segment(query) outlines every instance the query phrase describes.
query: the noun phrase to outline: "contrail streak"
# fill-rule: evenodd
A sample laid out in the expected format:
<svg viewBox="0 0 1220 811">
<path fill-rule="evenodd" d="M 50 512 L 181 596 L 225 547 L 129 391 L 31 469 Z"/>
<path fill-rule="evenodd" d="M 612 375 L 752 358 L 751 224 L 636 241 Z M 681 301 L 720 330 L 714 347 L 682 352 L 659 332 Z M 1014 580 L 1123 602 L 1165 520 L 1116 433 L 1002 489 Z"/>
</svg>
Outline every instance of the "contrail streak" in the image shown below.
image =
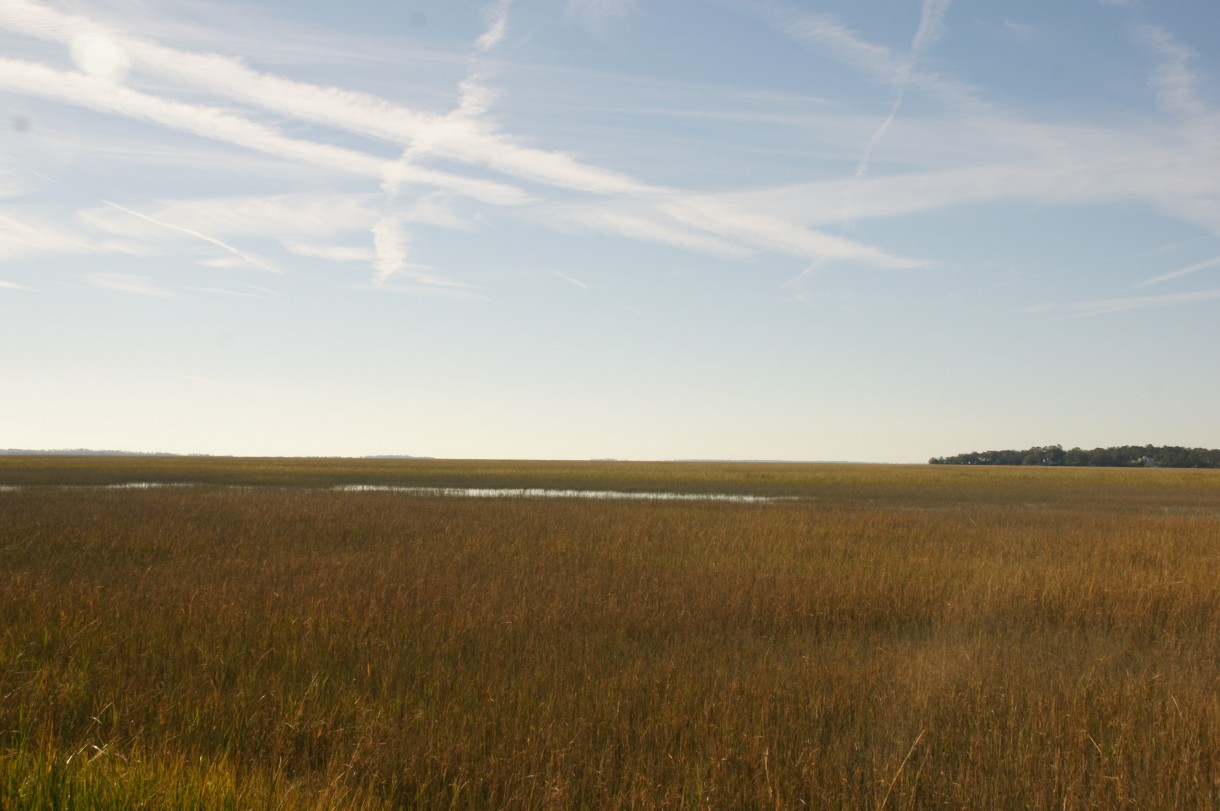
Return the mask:
<svg viewBox="0 0 1220 811">
<path fill-rule="evenodd" d="M 246 253 L 235 247 L 220 240 L 195 230 L 165 222 L 106 200 L 102 200 L 105 204 L 125 213 L 163 228 L 183 233 L 217 246 L 231 253 L 255 266 L 273 273 L 281 273 L 279 269 L 258 258 Z"/>
<path fill-rule="evenodd" d="M 907 59 L 901 68 L 895 91 L 895 96 L 887 117 L 870 138 L 858 162 L 854 172 L 854 178 L 863 178 L 867 173 L 872 154 L 880 143 L 895 120 L 904 99 L 906 91 L 919 58 L 924 51 L 938 40 L 944 28 L 944 19 L 952 0 L 924 0 L 921 12 L 920 24 L 912 40 Z M 849 203 L 845 203 L 845 221 L 850 222 L 848 207 Z M 850 197 L 852 187 L 846 193 Z"/>
</svg>

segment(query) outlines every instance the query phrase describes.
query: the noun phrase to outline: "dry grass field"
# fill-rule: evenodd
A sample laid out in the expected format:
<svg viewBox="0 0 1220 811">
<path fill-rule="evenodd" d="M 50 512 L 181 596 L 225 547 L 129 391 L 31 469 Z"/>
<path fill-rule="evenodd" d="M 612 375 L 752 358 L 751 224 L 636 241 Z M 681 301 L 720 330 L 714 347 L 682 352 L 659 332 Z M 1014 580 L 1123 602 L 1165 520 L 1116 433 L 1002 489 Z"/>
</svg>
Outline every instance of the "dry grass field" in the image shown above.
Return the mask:
<svg viewBox="0 0 1220 811">
<path fill-rule="evenodd" d="M 0 457 L 0 808 L 845 808 L 1217 808 L 1220 796 L 1220 471 L 779 465 L 494 463 L 401 460 L 41 459 Z M 411 486 L 545 487 L 795 496 L 771 503 L 486 499 L 331 490 L 356 483 Z M 195 487 L 112 489 L 82 486 L 136 481 L 191 482 Z"/>
</svg>

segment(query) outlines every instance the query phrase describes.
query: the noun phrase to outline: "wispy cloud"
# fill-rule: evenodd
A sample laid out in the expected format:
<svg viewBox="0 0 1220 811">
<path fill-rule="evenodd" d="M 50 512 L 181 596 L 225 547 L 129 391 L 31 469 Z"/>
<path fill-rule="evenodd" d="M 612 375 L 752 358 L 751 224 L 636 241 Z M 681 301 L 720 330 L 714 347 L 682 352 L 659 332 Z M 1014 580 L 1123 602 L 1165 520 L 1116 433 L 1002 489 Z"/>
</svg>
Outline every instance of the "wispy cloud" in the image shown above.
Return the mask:
<svg viewBox="0 0 1220 811">
<path fill-rule="evenodd" d="M 420 224 L 449 229 L 465 229 L 469 227 L 469 223 L 456 214 L 451 206 L 451 198 L 443 194 L 433 194 L 419 198 L 406 205 L 397 207 L 390 213 L 379 219 L 370 229 L 373 241 L 374 266 L 376 270 L 373 283 L 380 285 L 395 273 L 412 272 L 417 278 L 426 279 L 428 275 L 418 273 L 425 268 L 407 263 L 408 247 L 411 237 L 407 227 Z"/>
<path fill-rule="evenodd" d="M 114 235 L 119 239 L 102 242 L 111 251 L 151 256 L 165 251 L 158 243 L 178 234 L 225 249 L 226 255 L 200 258 L 197 263 L 213 267 L 256 266 L 278 271 L 276 264 L 235 246 L 231 240 L 252 237 L 276 239 L 291 254 L 338 262 L 361 262 L 372 266 L 378 259 L 371 234 L 373 227 L 387 216 L 376 193 L 313 193 L 260 196 L 200 198 L 165 201 L 138 211 L 111 203 L 78 212 L 78 217 L 84 225 Z M 468 225 L 449 209 L 446 196 L 428 195 L 404 207 L 398 216 L 405 221 L 422 222 L 441 227 L 462 228 Z M 349 244 L 354 234 L 368 240 L 362 245 Z"/>
<path fill-rule="evenodd" d="M 490 302 L 495 301 L 475 286 L 450 282 L 433 277 L 414 274 L 409 276 L 399 275 L 383 283 L 370 282 L 364 289 L 372 291 L 450 300 L 476 300 Z"/>
<path fill-rule="evenodd" d="M 670 217 L 658 217 L 655 212 L 637 211 L 628 206 L 616 207 L 594 206 L 570 206 L 551 212 L 547 216 L 603 232 L 714 255 L 743 257 L 751 253 L 749 249 L 724 238 L 687 227 Z"/>
<path fill-rule="evenodd" d="M 223 249 L 244 262 L 255 267 L 274 273 L 281 272 L 278 268 L 262 259 L 241 250 L 228 243 L 193 229 L 160 220 L 109 201 L 102 201 L 107 205 L 122 212 L 162 228 L 187 235 Z"/>
<path fill-rule="evenodd" d="M 19 260 L 46 254 L 82 253 L 93 253 L 98 249 L 91 242 L 34 212 L 12 211 L 6 214 L 0 214 L 0 260 Z"/>
<path fill-rule="evenodd" d="M 1148 287 L 1195 273 L 1199 271 L 1215 267 L 1220 266 L 1220 257 L 1216 257 L 1211 259 L 1192 264 L 1167 273 L 1150 278 L 1136 285 L 1136 288 Z"/>
<path fill-rule="evenodd" d="M 409 238 L 404 222 L 400 218 L 386 217 L 373 226 L 372 231 L 375 255 L 374 265 L 377 271 L 374 280 L 374 284 L 381 285 L 396 273 L 407 268 L 407 253 Z"/>
<path fill-rule="evenodd" d="M 525 146 L 501 131 L 485 116 L 492 96 L 476 72 L 463 81 L 458 107 L 448 115 L 419 112 L 363 93 L 293 81 L 254 70 L 232 58 L 173 49 L 107 28 L 106 33 L 130 56 L 134 69 L 270 112 L 368 136 L 405 147 L 402 160 L 390 161 L 348 148 L 290 137 L 266 124 L 234 113 L 231 109 L 168 99 L 37 64 L 12 60 L 0 63 L 0 87 L 147 121 L 283 158 L 382 181 L 392 199 L 407 189 L 426 185 L 494 205 L 520 206 L 533 198 L 512 185 L 430 169 L 421 162 L 432 157 L 455 160 L 477 170 L 500 172 L 562 189 L 633 200 L 626 210 L 578 213 L 569 218 L 611 233 L 703 251 L 742 255 L 776 242 L 774 230 L 801 231 L 781 223 L 762 229 L 741 229 L 719 216 L 702 216 L 689 207 L 679 219 L 669 215 L 652 222 L 659 198 L 683 198 L 684 192 L 643 182 L 626 174 L 585 163 L 568 153 Z M 99 28 L 88 18 L 64 14 L 29 0 L 0 0 L 0 25 L 37 37 L 66 41 Z M 631 9 L 629 3 L 578 3 L 573 13 L 599 16 L 621 14 Z M 844 241 L 834 255 L 869 262 L 873 257 L 893 265 L 883 250 L 855 250 Z M 507 6 L 492 5 L 487 15 L 492 34 Z M 378 279 L 392 263 L 379 254 Z M 813 234 L 794 242 L 827 243 Z M 934 31 L 936 15 L 929 13 L 927 31 Z M 395 215 L 385 212 L 374 223 Z M 755 235 L 766 241 L 750 244 Z"/>
<path fill-rule="evenodd" d="M 866 174 L 872 154 L 892 125 L 901 106 L 915 67 L 920 56 L 940 38 L 944 28 L 944 22 L 951 0 L 923 0 L 919 25 L 911 43 L 905 63 L 901 66 L 897 80 L 893 102 L 886 118 L 869 139 L 855 169 L 855 176 L 862 177 Z"/>
<path fill-rule="evenodd" d="M 413 110 L 364 93 L 295 81 L 251 69 L 238 60 L 214 54 L 194 53 L 111 32 L 108 33 L 130 56 L 135 65 L 161 77 L 174 79 L 216 94 L 302 120 L 313 122 L 412 147 L 420 154 L 432 154 L 562 187 L 602 193 L 640 192 L 645 186 L 621 174 L 582 163 L 568 154 L 526 147 L 467 116 L 447 116 Z M 98 24 L 86 18 L 63 14 L 29 0 L 3 0 L 0 4 L 0 24 L 28 35 L 68 42 L 80 34 L 98 30 Z M 275 148 L 278 154 L 288 154 L 361 174 L 382 175 L 381 162 L 363 154 L 321 144 L 305 145 L 286 142 L 267 133 L 228 121 L 231 136 L 241 136 L 243 145 L 253 148 Z M 522 191 L 489 181 L 464 178 L 416 167 L 404 181 L 446 188 L 498 205 L 518 204 L 529 199 Z M 214 119 L 220 111 L 213 111 L 205 118 Z"/>
<path fill-rule="evenodd" d="M 4 165 L 9 162 L 15 164 L 11 157 L 7 159 L 0 157 L 0 199 L 18 197 L 27 193 L 33 186 L 29 179 L 20 176 L 22 169 L 15 165 Z M 28 168 L 24 171 L 28 173 Z"/>
<path fill-rule="evenodd" d="M 253 149 L 273 155 L 347 173 L 376 177 L 380 175 L 382 161 L 369 155 L 344 148 L 286 137 L 272 128 L 218 108 L 170 100 L 95 79 L 80 73 L 57 70 L 38 63 L 4 58 L 0 58 L 0 88 L 76 105 L 104 112 L 115 113 Z"/>
<path fill-rule="evenodd" d="M 1139 38 L 1155 61 L 1151 83 L 1183 126 L 1087 127 L 1033 121 L 999 110 L 974 86 L 931 72 L 919 63 L 944 35 L 950 0 L 923 0 L 918 28 L 905 51 L 870 42 L 837 18 L 777 1 L 753 3 L 782 32 L 893 90 L 894 104 L 857 156 L 855 176 L 712 195 L 671 187 L 585 161 L 571 152 L 538 148 L 501 127 L 492 110 L 499 105 L 488 64 L 478 56 L 504 42 L 511 9 L 508 0 L 496 0 L 484 7 L 484 27 L 450 113 L 423 111 L 370 94 L 284 78 L 223 55 L 176 49 L 31 0 L 0 0 L 0 28 L 65 44 L 82 35 L 103 31 L 129 57 L 135 78 L 153 78 L 163 96 L 26 60 L 0 59 L 0 87 L 143 121 L 351 178 L 373 180 L 384 193 L 315 195 L 347 209 L 327 217 L 327 201 L 299 214 L 318 229 L 271 224 L 277 215 L 255 212 L 247 216 L 202 213 L 205 201 L 183 201 L 181 212 L 197 206 L 198 217 L 179 216 L 172 202 L 138 207 L 139 215 L 214 239 L 233 257 L 244 235 L 272 237 L 292 253 L 326 260 L 371 262 L 376 282 L 423 270 L 408 264 L 407 253 L 414 227 L 477 228 L 476 203 L 513 209 L 512 218 L 545 228 L 581 228 L 718 256 L 743 257 L 769 250 L 822 266 L 831 261 L 894 269 L 927 266 L 927 261 L 825 232 L 843 223 L 848 198 L 850 219 L 882 219 L 977 202 L 1024 200 L 1043 205 L 1135 199 L 1220 232 L 1220 198 L 1212 169 L 1220 170 L 1219 138 L 1206 138 L 1213 115 L 1199 93 L 1190 52 L 1161 29 L 1145 29 Z M 882 141 L 895 150 L 914 128 L 921 146 L 930 132 L 954 132 L 954 150 L 911 149 L 926 163 L 900 175 L 870 176 L 870 164 Z M 77 237 L 89 249 L 141 249 L 137 235 L 90 209 L 84 221 L 111 237 L 101 243 Z M 570 14 L 591 21 L 630 13 L 632 2 L 586 0 L 569 4 Z M 939 103 L 946 111 L 916 124 L 899 115 L 905 94 L 918 92 Z M 331 137 L 301 138 L 304 123 L 381 141 L 386 155 Z M 858 113 L 850 129 L 854 145 L 863 140 Z M 287 198 L 281 208 L 285 222 L 296 213 Z"/>
<path fill-rule="evenodd" d="M 1005 28 L 1015 36 L 1021 38 L 1027 38 L 1036 34 L 1038 30 L 1036 26 L 1020 21 L 1005 17 L 1003 21 Z"/>
<path fill-rule="evenodd" d="M 952 0 L 924 0 L 921 9 L 920 23 L 911 44 L 908 61 L 912 68 L 925 51 L 939 41 L 943 34 L 945 26 L 944 22 Z"/>
<path fill-rule="evenodd" d="M 249 267 L 249 263 L 241 258 L 234 256 L 223 255 L 217 256 L 202 257 L 196 260 L 196 264 L 210 268 L 227 269 L 244 268 Z"/>
<path fill-rule="evenodd" d="M 723 237 L 733 238 L 781 253 L 808 259 L 823 257 L 832 260 L 855 262 L 887 269 L 907 269 L 926 266 L 926 261 L 894 255 L 884 250 L 845 238 L 798 225 L 778 213 L 765 213 L 753 208 L 736 195 L 689 195 L 662 203 L 658 209 L 678 222 L 709 230 Z"/>
<path fill-rule="evenodd" d="M 271 235 L 284 240 L 308 241 L 336 238 L 352 232 L 365 232 L 381 215 L 380 196 L 372 192 L 351 193 L 321 192 L 320 193 L 225 196 L 172 199 L 145 206 L 142 212 L 148 218 L 171 223 L 193 231 L 205 232 L 221 240 Z M 89 223 L 108 232 L 133 237 L 148 236 L 160 232 L 160 227 L 115 211 L 114 206 L 105 205 L 86 209 L 81 213 Z"/>
<path fill-rule="evenodd" d="M 1185 293 L 1102 299 L 1077 303 L 1072 308 L 1084 315 L 1098 315 L 1133 310 L 1190 305 L 1220 300 L 1220 288 Z"/>
<path fill-rule="evenodd" d="M 906 59 L 893 53 L 888 47 L 866 41 L 833 14 L 798 11 L 795 7 L 779 4 L 759 6 L 780 29 L 798 41 L 813 45 L 836 59 L 861 71 L 872 80 L 882 84 L 897 85 L 910 78 Z"/>
<path fill-rule="evenodd" d="M 567 13 L 577 19 L 587 27 L 595 31 L 601 31 L 612 20 L 627 16 L 635 10 L 637 4 L 635 0 L 568 0 L 567 7 Z"/>
<path fill-rule="evenodd" d="M 105 273 L 86 274 L 82 277 L 87 283 L 99 288 L 137 295 L 168 299 L 178 299 L 183 298 L 180 294 L 154 283 L 147 277 L 127 274 Z"/>
<path fill-rule="evenodd" d="M 0 280 L 0 289 L 29 292 L 32 292 L 32 288 L 13 282 Z"/>
<path fill-rule="evenodd" d="M 927 261 L 896 255 L 879 248 L 794 223 L 776 205 L 773 211 L 761 211 L 754 197 L 726 193 L 719 195 L 676 192 L 666 197 L 624 203 L 573 205 L 541 209 L 548 221 L 561 223 L 566 222 L 603 232 L 716 256 L 742 258 L 767 250 L 811 261 L 820 257 L 825 261 L 849 262 L 890 269 L 907 269 L 927 266 Z M 771 192 L 760 192 L 757 199 L 767 199 Z"/>
<path fill-rule="evenodd" d="M 553 275 L 569 283 L 582 289 L 588 289 L 588 285 L 585 283 L 566 274 L 556 271 L 552 271 Z"/>
<path fill-rule="evenodd" d="M 945 107 L 935 126 L 942 132 L 952 132 L 962 158 L 918 171 L 848 182 L 820 180 L 773 189 L 729 193 L 722 196 L 748 208 L 813 226 L 833 224 L 843 216 L 840 201 L 849 196 L 851 219 L 883 219 L 966 204 L 1018 199 L 1040 205 L 1142 201 L 1173 217 L 1200 224 L 1213 233 L 1220 233 L 1220 134 L 1215 114 L 1199 94 L 1192 53 L 1161 28 L 1141 28 L 1137 37 L 1153 60 L 1150 84 L 1159 92 L 1161 106 L 1177 115 L 1181 126 L 1167 129 L 1162 121 L 1117 125 L 1038 122 L 1008 113 L 983 100 L 984 93 L 976 87 L 920 70 L 888 48 L 865 40 L 830 15 L 805 12 L 778 1 L 756 5 L 769 21 L 790 36 L 851 67 L 866 78 L 889 86 L 915 88 Z M 943 27 L 943 7 L 925 5 L 923 32 L 915 37 L 926 47 Z M 988 157 L 982 162 L 969 160 L 975 154 Z M 985 144 L 987 149 L 972 149 L 973 144 Z"/>
<path fill-rule="evenodd" d="M 485 8 L 483 14 L 487 29 L 476 41 L 475 46 L 478 51 L 485 53 L 495 48 L 503 39 L 506 33 L 512 0 L 496 0 Z"/>
<path fill-rule="evenodd" d="M 325 259 L 331 261 L 372 263 L 376 258 L 376 252 L 370 247 L 340 245 L 336 246 L 313 245 L 294 241 L 284 243 L 285 249 L 294 254 L 301 256 Z"/>
<path fill-rule="evenodd" d="M 1157 102 L 1163 109 L 1181 120 L 1189 135 L 1216 150 L 1216 140 L 1220 135 L 1220 116 L 1203 101 L 1199 92 L 1199 82 L 1192 66 L 1198 55 L 1161 27 L 1141 24 L 1134 29 L 1137 39 L 1145 45 L 1153 59 L 1153 64 L 1149 84 L 1156 92 Z"/>
<path fill-rule="evenodd" d="M 167 99 L 70 71 L 61 71 L 33 62 L 0 58 L 0 88 L 89 108 L 97 111 L 118 114 L 265 153 L 273 156 L 343 173 L 380 179 L 387 161 L 377 156 L 339 146 L 289 137 L 269 126 L 216 107 Z M 465 177 L 422 167 L 410 167 L 403 170 L 403 179 L 415 184 L 447 189 L 496 205 L 520 204 L 530 199 L 522 191 L 498 182 Z"/>
<path fill-rule="evenodd" d="M 796 41 L 812 47 L 833 59 L 855 70 L 871 82 L 892 87 L 907 86 L 917 88 L 944 103 L 963 108 L 984 108 L 980 93 L 976 87 L 933 73 L 917 70 L 911 65 L 911 52 L 899 53 L 884 45 L 868 41 L 834 15 L 821 12 L 810 12 L 783 0 L 763 0 L 749 5 L 762 15 L 771 25 Z M 921 22 L 912 43 L 919 46 L 920 52 L 936 42 L 943 30 L 943 21 L 950 3 L 926 0 L 921 9 Z"/>
<path fill-rule="evenodd" d="M 268 292 L 257 292 L 249 290 L 237 290 L 224 288 L 208 287 L 196 287 L 189 288 L 193 291 L 208 293 L 233 297 L 245 298 L 266 299 L 271 297 Z"/>
<path fill-rule="evenodd" d="M 226 385 L 222 382 L 214 379 L 196 375 L 188 375 L 185 374 L 176 376 L 179 379 L 199 386 L 208 387 L 216 387 Z"/>
</svg>

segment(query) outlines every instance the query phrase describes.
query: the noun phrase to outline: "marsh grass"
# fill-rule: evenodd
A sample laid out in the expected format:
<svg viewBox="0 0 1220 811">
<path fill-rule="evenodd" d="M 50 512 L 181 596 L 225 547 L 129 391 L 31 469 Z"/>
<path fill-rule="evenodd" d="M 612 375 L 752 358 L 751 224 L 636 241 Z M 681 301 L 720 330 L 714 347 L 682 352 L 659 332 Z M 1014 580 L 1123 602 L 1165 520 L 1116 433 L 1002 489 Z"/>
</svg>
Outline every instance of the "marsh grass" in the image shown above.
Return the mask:
<svg viewBox="0 0 1220 811">
<path fill-rule="evenodd" d="M 1163 506 L 1163 499 L 1183 499 L 1192 504 L 1216 490 L 1215 471 L 1075 468 L 1040 469 L 993 467 L 767 463 L 533 461 L 396 459 L 94 456 L 36 456 L 0 455 L 0 487 L 110 485 L 136 482 L 207 484 L 230 486 L 330 487 L 354 485 L 436 488 L 532 488 L 792 496 L 833 502 L 870 500 L 890 504 L 908 501 L 924 507 L 936 503 L 969 505 L 985 500 L 1078 507 L 1084 502 Z"/>
<path fill-rule="evenodd" d="M 0 495 L 0 808 L 188 807 L 647 808 L 1029 808 L 1216 807 L 1220 800 L 1220 475 L 1193 471 L 998 471 L 794 465 L 752 480 L 755 465 L 724 471 L 708 464 L 689 479 L 664 478 L 680 468 L 582 469 L 581 484 L 697 491 L 754 481 L 753 494 L 802 494 L 801 500 L 766 504 L 469 500 L 293 488 L 112 490 L 23 489 Z M 448 465 L 432 478 L 537 486 L 561 466 L 514 478 L 508 468 Z M 389 465 L 386 479 L 427 478 Z M 334 470 L 311 481 L 334 485 Z"/>
</svg>

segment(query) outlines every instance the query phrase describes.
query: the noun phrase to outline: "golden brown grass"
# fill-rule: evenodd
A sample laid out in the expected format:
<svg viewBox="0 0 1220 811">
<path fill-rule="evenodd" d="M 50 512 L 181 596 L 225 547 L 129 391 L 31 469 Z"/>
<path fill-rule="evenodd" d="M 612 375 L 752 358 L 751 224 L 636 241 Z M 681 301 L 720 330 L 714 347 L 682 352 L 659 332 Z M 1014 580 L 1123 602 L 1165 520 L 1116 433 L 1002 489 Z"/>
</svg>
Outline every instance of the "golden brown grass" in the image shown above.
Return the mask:
<svg viewBox="0 0 1220 811">
<path fill-rule="evenodd" d="M 569 476 L 561 485 L 796 494 L 801 500 L 762 504 L 472 500 L 276 487 L 130 491 L 35 488 L 0 493 L 0 807 L 912 808 L 1217 807 L 1220 798 L 1220 476 L 1211 471 L 987 470 L 837 466 L 596 466 L 514 463 L 376 463 L 374 478 L 338 461 L 321 472 L 266 462 L 257 475 L 323 484 L 356 481 L 532 486 Z M 90 463 L 59 474 L 72 481 L 148 478 Z M 54 477 L 36 466 L 0 468 L 0 483 Z M 192 480 L 221 476 L 220 462 Z"/>
</svg>

